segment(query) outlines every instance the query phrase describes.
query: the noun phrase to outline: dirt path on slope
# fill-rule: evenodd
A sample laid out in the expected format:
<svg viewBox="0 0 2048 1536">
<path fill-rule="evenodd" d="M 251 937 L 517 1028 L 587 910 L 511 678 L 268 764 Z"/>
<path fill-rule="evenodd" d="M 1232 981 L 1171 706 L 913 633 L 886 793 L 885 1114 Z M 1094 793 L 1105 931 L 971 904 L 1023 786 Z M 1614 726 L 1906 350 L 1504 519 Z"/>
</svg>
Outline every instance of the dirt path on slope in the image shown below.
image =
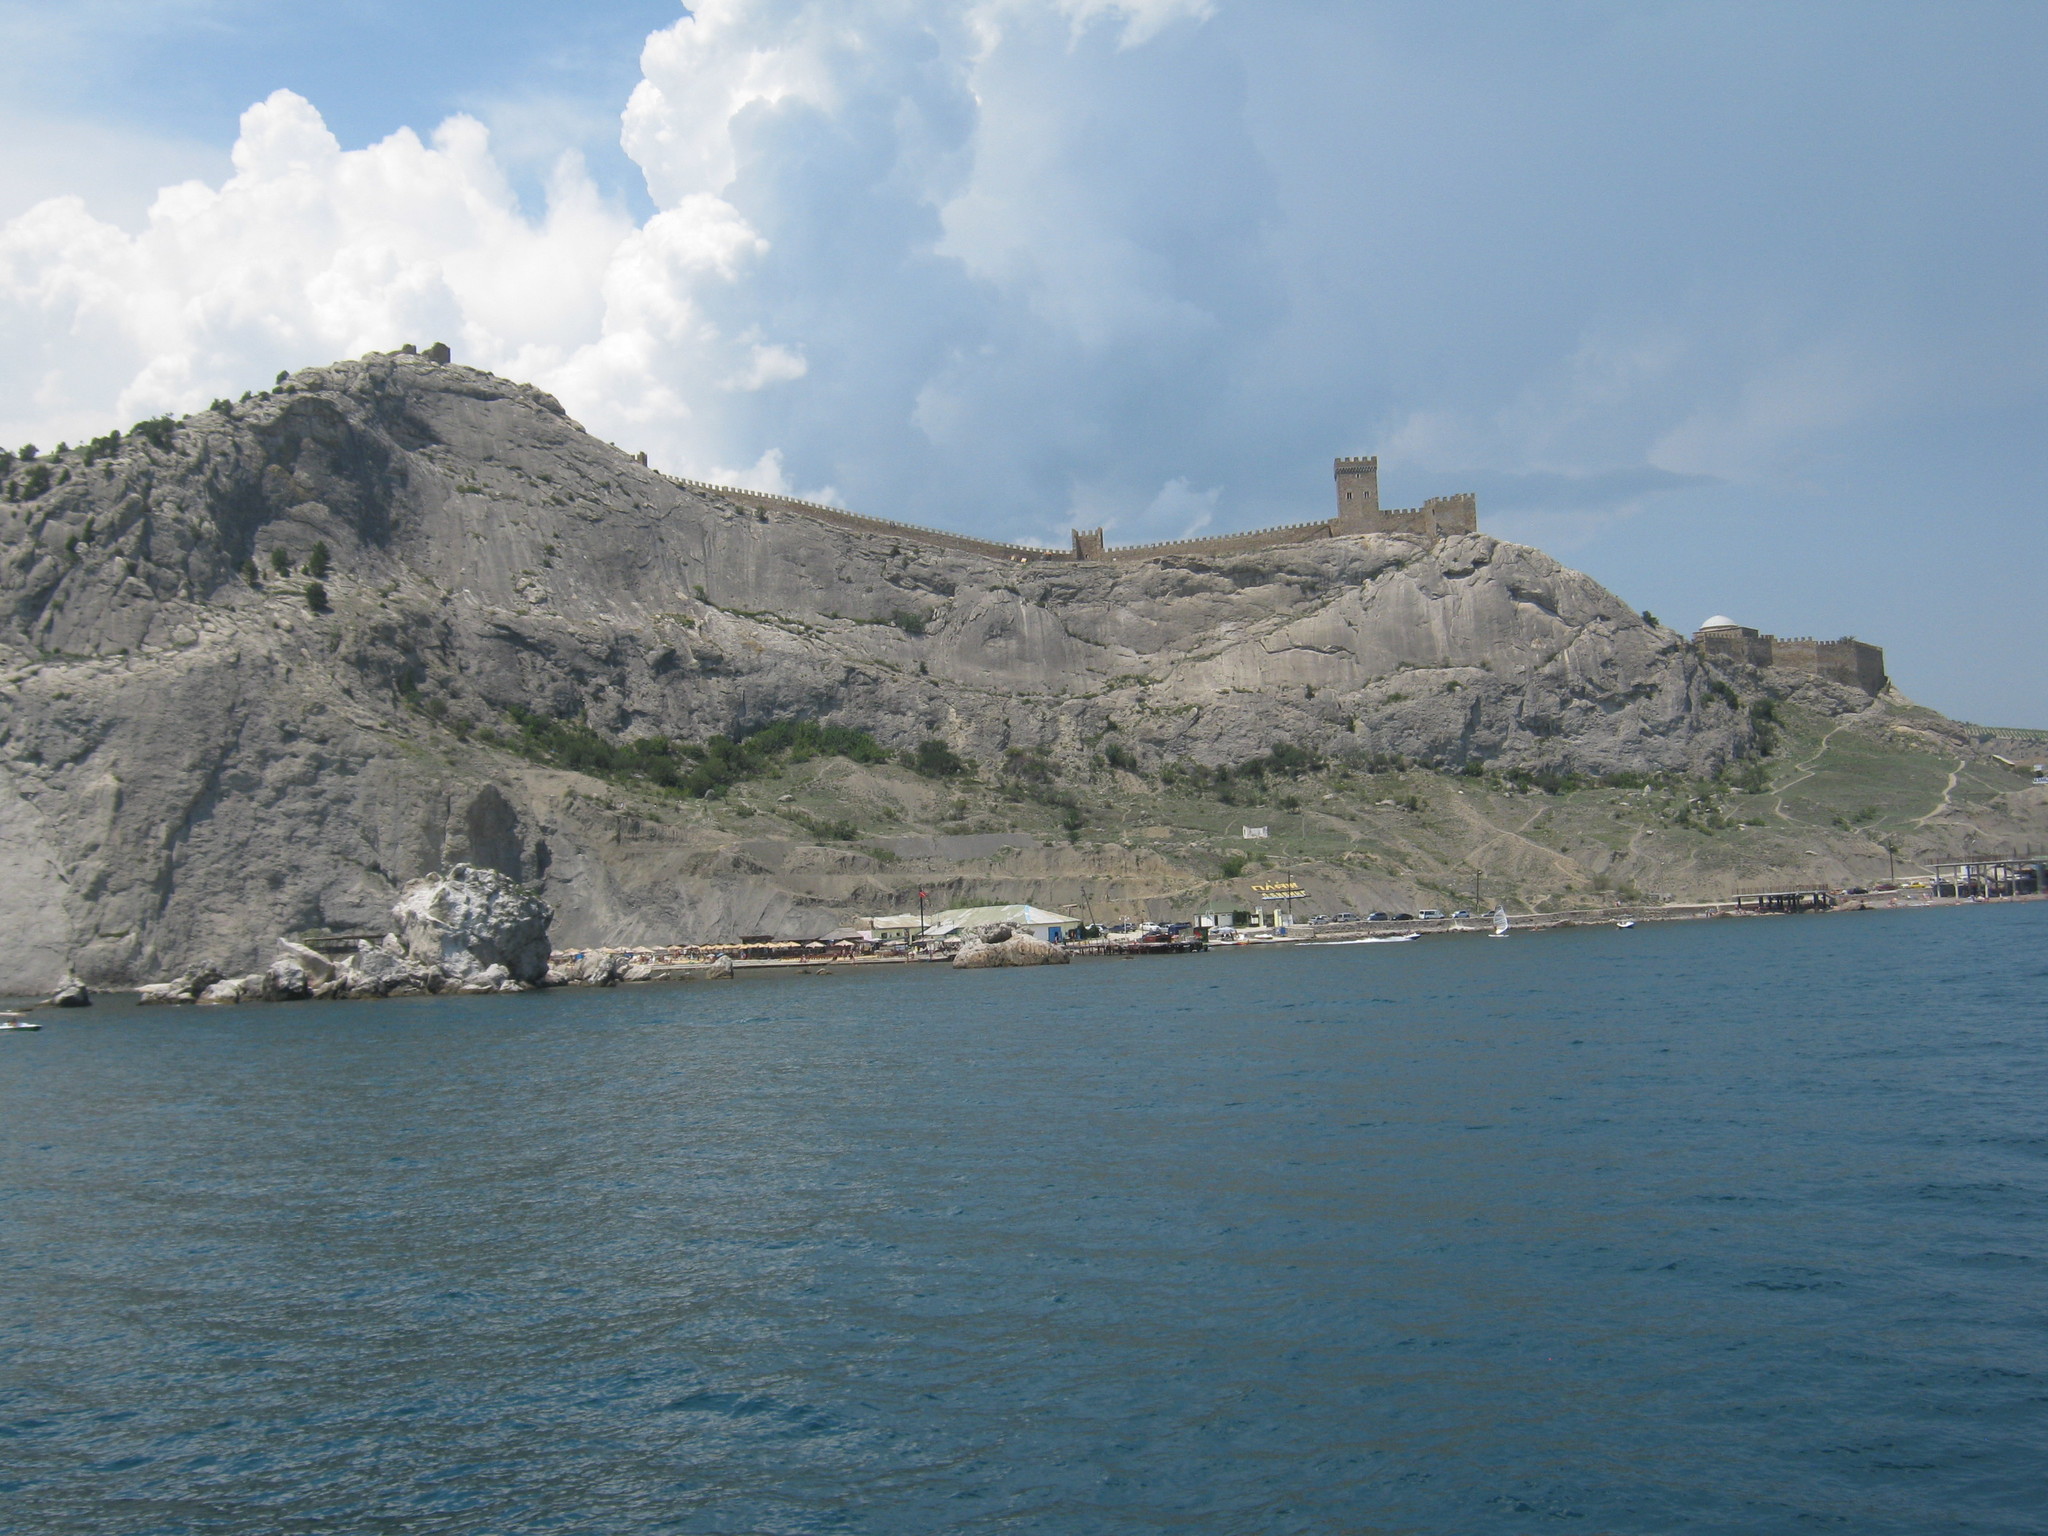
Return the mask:
<svg viewBox="0 0 2048 1536">
<path fill-rule="evenodd" d="M 1948 773 L 1947 780 L 1935 807 L 1927 814 L 1916 820 L 1913 824 L 1916 828 L 1925 826 L 1927 822 L 1951 809 L 1953 805 L 1952 795 L 1959 781 L 1960 774 L 1967 766 L 1967 759 L 1959 757 L 1956 767 Z"/>
<path fill-rule="evenodd" d="M 1827 732 L 1820 741 L 1814 754 L 1805 760 L 1794 764 L 1797 776 L 1774 788 L 1773 813 L 1781 819 L 1789 822 L 1793 820 L 1784 810 L 1783 797 L 1786 792 L 1814 776 L 1817 771 L 1816 766 L 1824 756 L 1834 736 L 1846 728 L 1850 722 L 1844 721 Z"/>
</svg>

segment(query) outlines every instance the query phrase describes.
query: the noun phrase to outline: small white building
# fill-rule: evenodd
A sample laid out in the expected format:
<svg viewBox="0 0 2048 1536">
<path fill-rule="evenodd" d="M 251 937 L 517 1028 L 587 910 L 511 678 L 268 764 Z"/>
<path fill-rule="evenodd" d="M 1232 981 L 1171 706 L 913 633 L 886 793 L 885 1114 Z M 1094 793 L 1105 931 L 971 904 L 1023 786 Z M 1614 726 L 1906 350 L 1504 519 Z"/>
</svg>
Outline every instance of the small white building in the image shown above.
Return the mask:
<svg viewBox="0 0 2048 1536">
<path fill-rule="evenodd" d="M 1021 903 L 945 910 L 934 915 L 932 925 L 948 924 L 964 929 L 972 929 L 1001 924 L 1048 942 L 1057 943 L 1080 924 L 1080 920 L 1030 905 Z"/>
<path fill-rule="evenodd" d="M 928 923 L 915 912 L 891 915 L 870 917 L 867 928 L 879 942 L 908 941 L 915 939 L 921 930 L 929 927 Z"/>
</svg>

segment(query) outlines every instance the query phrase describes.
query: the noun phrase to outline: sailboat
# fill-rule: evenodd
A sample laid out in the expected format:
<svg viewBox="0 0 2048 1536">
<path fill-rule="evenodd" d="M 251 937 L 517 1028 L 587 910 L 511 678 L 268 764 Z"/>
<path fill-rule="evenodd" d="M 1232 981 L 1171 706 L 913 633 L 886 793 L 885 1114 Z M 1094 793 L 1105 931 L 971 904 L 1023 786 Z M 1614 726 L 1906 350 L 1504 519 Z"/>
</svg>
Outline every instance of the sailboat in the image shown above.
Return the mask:
<svg viewBox="0 0 2048 1536">
<path fill-rule="evenodd" d="M 1490 937 L 1499 938 L 1507 936 L 1510 929 L 1509 919 L 1503 904 L 1497 907 L 1492 915 L 1494 926 Z"/>
</svg>

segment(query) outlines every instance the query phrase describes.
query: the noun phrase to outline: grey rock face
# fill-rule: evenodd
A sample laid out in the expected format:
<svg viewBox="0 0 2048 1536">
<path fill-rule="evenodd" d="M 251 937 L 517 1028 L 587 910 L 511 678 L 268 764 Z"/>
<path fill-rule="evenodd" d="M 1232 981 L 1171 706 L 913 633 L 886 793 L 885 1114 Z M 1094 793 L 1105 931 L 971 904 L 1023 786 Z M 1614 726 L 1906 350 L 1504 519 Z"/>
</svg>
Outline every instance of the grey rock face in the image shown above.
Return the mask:
<svg viewBox="0 0 2048 1536">
<path fill-rule="evenodd" d="M 430 967 L 416 964 L 403 954 L 365 942 L 356 954 L 348 956 L 337 972 L 342 995 L 353 997 L 380 997 L 421 993 L 431 990 L 439 978 Z"/>
<path fill-rule="evenodd" d="M 218 971 L 211 968 L 203 968 L 183 974 L 169 982 L 141 986 L 137 1002 L 142 1005 L 187 1005 L 197 1003 L 213 988 L 227 979 Z"/>
<path fill-rule="evenodd" d="M 435 967 L 447 976 L 466 981 L 495 966 L 511 979 L 534 986 L 546 981 L 550 952 L 548 929 L 554 915 L 550 907 L 500 872 L 459 863 L 446 873 L 410 883 L 393 909 L 404 953 L 420 966 Z"/>
<path fill-rule="evenodd" d="M 309 947 L 288 939 L 279 939 L 278 946 L 285 953 L 271 968 L 282 976 L 289 975 L 289 970 L 284 968 L 296 969 L 309 984 L 333 979 L 336 967 L 327 957 Z"/>
<path fill-rule="evenodd" d="M 11 935 L 0 987 L 47 992 L 70 967 L 92 984 L 134 982 L 204 953 L 243 968 L 262 964 L 278 932 L 376 930 L 405 883 L 462 861 L 537 886 L 574 943 L 660 941 L 838 924 L 766 873 L 619 853 L 615 823 L 559 813 L 539 771 L 437 725 L 445 717 L 501 727 L 510 706 L 585 721 L 605 734 L 698 740 L 798 715 L 867 729 L 893 751 L 933 737 L 983 763 L 1016 748 L 1077 764 L 1113 721 L 1142 763 L 1235 763 L 1284 741 L 1336 758 L 1381 754 L 1586 771 L 1712 771 L 1749 739 L 1748 720 L 1710 701 L 1698 657 L 1591 580 L 1532 550 L 1474 534 L 1433 545 L 1378 535 L 1233 557 L 1180 556 L 1141 564 L 1010 564 L 828 525 L 793 511 L 756 511 L 686 489 L 583 433 L 544 393 L 461 366 L 379 355 L 302 372 L 269 396 L 181 422 L 164 445 L 132 437 L 90 465 L 68 454 L 49 492 L 6 508 L 0 539 L 0 923 Z M 327 614 L 309 612 L 302 565 L 316 540 L 332 551 Z M 539 981 L 546 961 L 525 942 L 475 953 L 521 981 Z M 424 926 L 406 944 L 416 964 L 441 944 Z M 886 621 L 902 612 L 923 620 L 921 636 Z M 334 982 L 299 956 L 315 992 Z"/>
<path fill-rule="evenodd" d="M 51 995 L 51 1004 L 56 1007 L 71 1008 L 90 1006 L 92 1001 L 90 993 L 85 984 L 76 977 L 67 973 L 63 980 Z"/>
<path fill-rule="evenodd" d="M 313 982 L 306 969 L 297 960 L 287 957 L 273 962 L 263 975 L 261 995 L 267 1001 L 292 1001 L 303 1000 L 311 996 Z"/>
<path fill-rule="evenodd" d="M 618 985 L 622 978 L 622 966 L 616 955 L 607 950 L 595 950 L 557 965 L 551 965 L 546 975 L 547 985 L 580 985 L 607 987 Z"/>
</svg>

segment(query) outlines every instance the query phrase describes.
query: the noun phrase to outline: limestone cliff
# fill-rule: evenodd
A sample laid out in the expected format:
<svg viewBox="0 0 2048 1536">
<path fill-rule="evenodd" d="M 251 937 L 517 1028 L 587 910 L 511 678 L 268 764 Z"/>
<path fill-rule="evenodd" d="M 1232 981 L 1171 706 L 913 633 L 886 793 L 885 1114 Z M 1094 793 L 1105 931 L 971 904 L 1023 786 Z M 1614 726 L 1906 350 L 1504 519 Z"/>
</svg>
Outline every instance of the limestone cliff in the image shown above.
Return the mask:
<svg viewBox="0 0 2048 1536">
<path fill-rule="evenodd" d="M 264 959 L 281 931 L 381 929 L 399 884 L 462 858 L 535 883 L 569 939 L 725 937 L 831 913 L 857 915 L 894 892 L 886 866 L 786 827 L 751 854 L 730 825 L 684 815 L 659 825 L 587 783 L 492 748 L 480 736 L 516 705 L 624 738 L 656 733 L 689 742 L 799 716 L 860 727 L 894 750 L 934 738 L 984 766 L 1019 748 L 1056 767 L 1092 763 L 1110 732 L 1137 767 L 1235 763 L 1285 741 L 1336 763 L 1397 754 L 1426 765 L 1708 775 L 1744 752 L 1752 727 L 1681 638 L 1542 553 L 1486 537 L 1339 539 L 1254 555 L 1123 564 L 1002 562 L 830 526 L 793 511 L 747 509 L 680 486 L 583 432 L 547 394 L 460 366 L 382 354 L 296 374 L 267 395 L 12 469 L 0 567 L 0 929 L 9 935 L 0 987 L 42 987 L 70 967 L 95 984 L 146 979 L 203 959 L 233 971 Z M 325 612 L 312 611 L 305 563 L 324 545 Z"/>
</svg>

